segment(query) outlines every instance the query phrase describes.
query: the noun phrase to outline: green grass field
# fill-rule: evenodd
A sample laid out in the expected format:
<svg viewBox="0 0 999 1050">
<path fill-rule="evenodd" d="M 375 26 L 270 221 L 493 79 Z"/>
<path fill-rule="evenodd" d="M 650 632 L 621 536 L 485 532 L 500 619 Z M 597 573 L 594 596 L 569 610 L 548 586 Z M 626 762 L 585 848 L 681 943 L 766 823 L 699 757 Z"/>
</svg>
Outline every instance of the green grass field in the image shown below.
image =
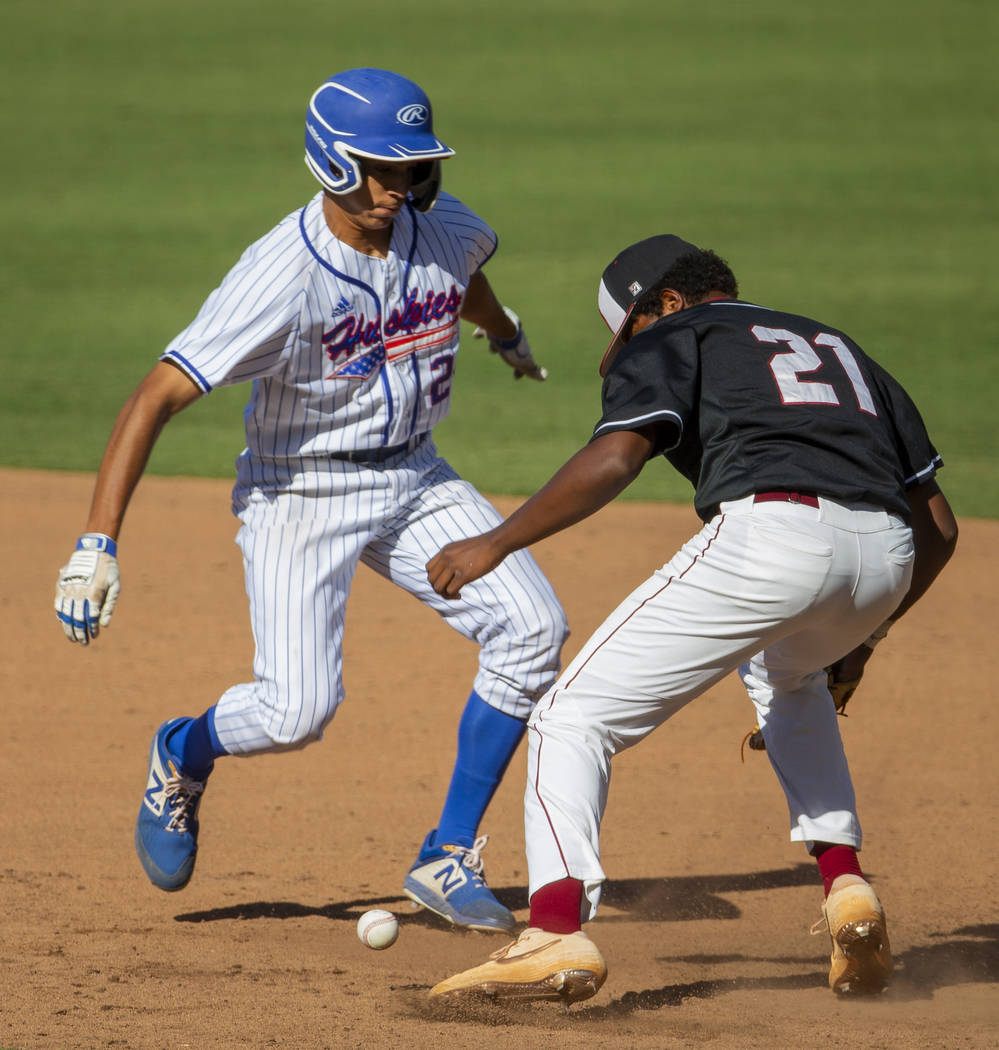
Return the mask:
<svg viewBox="0 0 999 1050">
<path fill-rule="evenodd" d="M 437 131 L 458 153 L 445 168 L 445 183 L 499 231 L 502 247 L 486 269 L 502 298 L 523 316 L 537 358 L 552 372 L 548 384 L 512 383 L 505 368 L 470 342 L 461 358 L 453 415 L 438 431 L 438 442 L 457 468 L 487 492 L 528 494 L 586 439 L 600 411 L 596 366 L 608 336 L 594 304 L 602 266 L 625 244 L 655 232 L 673 232 L 721 252 L 735 268 L 745 298 L 814 315 L 846 330 L 903 381 L 915 398 L 947 463 L 940 481 L 961 515 L 999 516 L 995 407 L 999 386 L 992 362 L 999 320 L 988 276 L 997 251 L 996 7 L 980 1 L 874 0 L 828 3 L 719 0 L 707 10 L 666 0 L 643 11 L 587 0 L 444 1 L 416 6 L 385 0 L 350 6 L 305 0 L 148 3 L 6 0 L 0 37 L 4 163 L 0 170 L 1 286 L 6 317 L 0 407 L 0 463 L 24 467 L 94 470 L 119 405 L 247 245 L 315 192 L 302 160 L 304 107 L 311 90 L 330 73 L 356 64 L 391 67 L 420 81 L 434 101 Z M 228 476 L 242 444 L 241 413 L 247 390 L 219 390 L 169 425 L 149 467 L 159 473 Z M 648 468 L 627 496 L 688 501 L 689 487 L 665 465 Z"/>
</svg>

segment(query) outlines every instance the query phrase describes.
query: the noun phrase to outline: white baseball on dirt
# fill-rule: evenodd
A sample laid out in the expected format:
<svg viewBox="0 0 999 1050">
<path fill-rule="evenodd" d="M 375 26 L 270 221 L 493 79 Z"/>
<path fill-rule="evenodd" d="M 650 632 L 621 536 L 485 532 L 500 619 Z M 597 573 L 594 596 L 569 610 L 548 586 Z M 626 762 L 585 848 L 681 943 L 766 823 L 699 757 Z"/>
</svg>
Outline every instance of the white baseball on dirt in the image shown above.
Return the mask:
<svg viewBox="0 0 999 1050">
<path fill-rule="evenodd" d="M 394 944 L 398 935 L 398 922 L 395 916 L 389 911 L 380 909 L 373 909 L 364 913 L 357 922 L 357 934 L 362 943 L 370 948 L 378 950 L 387 948 Z"/>
</svg>

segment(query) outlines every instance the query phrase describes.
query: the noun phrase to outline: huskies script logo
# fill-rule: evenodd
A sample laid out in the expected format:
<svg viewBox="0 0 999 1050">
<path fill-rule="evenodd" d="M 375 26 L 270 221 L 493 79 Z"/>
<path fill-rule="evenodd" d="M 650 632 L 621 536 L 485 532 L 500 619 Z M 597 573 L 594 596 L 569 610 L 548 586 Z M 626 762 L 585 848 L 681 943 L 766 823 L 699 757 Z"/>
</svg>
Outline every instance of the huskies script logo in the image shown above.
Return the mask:
<svg viewBox="0 0 999 1050">
<path fill-rule="evenodd" d="M 431 291 L 421 298 L 416 290 L 410 291 L 401 307 L 393 309 L 384 322 L 381 314 L 369 320 L 364 313 L 346 315 L 322 335 L 322 343 L 335 369 L 325 378 L 368 378 L 386 362 L 406 357 L 418 351 L 447 343 L 452 340 L 459 323 L 459 310 L 463 299 L 453 284 L 447 293 Z"/>
</svg>

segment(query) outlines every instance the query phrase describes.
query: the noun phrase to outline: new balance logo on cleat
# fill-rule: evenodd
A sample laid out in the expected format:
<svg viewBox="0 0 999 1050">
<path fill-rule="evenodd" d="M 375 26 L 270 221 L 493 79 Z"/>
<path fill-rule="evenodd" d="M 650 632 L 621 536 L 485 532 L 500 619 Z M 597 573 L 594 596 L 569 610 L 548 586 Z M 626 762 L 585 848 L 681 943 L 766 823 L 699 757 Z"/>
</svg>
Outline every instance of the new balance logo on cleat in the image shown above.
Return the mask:
<svg viewBox="0 0 999 1050">
<path fill-rule="evenodd" d="M 145 806 L 157 817 L 162 814 L 167 801 L 166 786 L 167 776 L 157 760 L 153 760 L 150 765 L 148 781 L 143 800 Z"/>
<path fill-rule="evenodd" d="M 444 896 L 448 896 L 452 892 L 467 883 L 468 877 L 460 860 L 442 867 L 433 877 L 434 881 L 440 881 L 440 889 Z"/>
</svg>

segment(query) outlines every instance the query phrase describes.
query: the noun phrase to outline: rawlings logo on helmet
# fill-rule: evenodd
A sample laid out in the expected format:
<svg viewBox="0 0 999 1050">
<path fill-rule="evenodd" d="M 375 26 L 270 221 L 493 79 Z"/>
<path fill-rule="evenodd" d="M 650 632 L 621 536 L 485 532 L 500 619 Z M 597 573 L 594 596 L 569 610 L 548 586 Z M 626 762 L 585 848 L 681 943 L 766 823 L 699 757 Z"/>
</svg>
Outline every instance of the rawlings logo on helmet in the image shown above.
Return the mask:
<svg viewBox="0 0 999 1050">
<path fill-rule="evenodd" d="M 396 118 L 399 123 L 409 126 L 414 126 L 426 123 L 428 116 L 428 112 L 427 107 L 419 103 L 414 103 L 401 108 L 396 114 Z"/>
</svg>

